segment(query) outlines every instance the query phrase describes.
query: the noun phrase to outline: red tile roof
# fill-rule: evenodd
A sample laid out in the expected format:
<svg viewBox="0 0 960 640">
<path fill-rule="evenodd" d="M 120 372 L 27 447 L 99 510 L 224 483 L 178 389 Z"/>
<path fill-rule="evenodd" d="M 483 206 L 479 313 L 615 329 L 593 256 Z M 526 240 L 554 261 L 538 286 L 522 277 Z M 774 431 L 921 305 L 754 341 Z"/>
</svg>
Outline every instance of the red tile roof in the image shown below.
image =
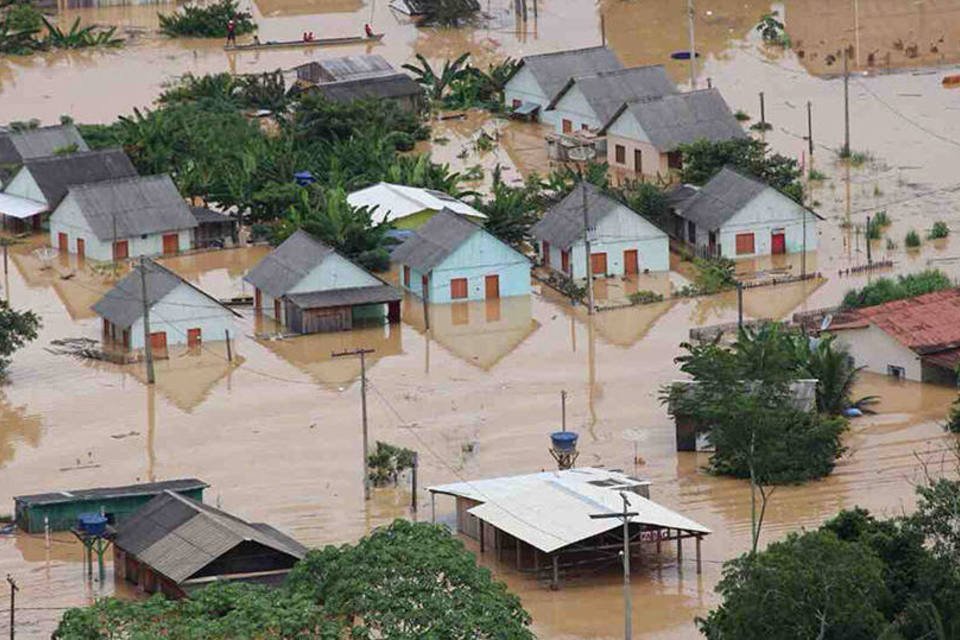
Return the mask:
<svg viewBox="0 0 960 640">
<path fill-rule="evenodd" d="M 931 354 L 960 347 L 960 289 L 950 289 L 864 308 L 842 314 L 830 328 L 831 331 L 858 328 L 873 324 L 905 346 L 921 355 Z"/>
</svg>

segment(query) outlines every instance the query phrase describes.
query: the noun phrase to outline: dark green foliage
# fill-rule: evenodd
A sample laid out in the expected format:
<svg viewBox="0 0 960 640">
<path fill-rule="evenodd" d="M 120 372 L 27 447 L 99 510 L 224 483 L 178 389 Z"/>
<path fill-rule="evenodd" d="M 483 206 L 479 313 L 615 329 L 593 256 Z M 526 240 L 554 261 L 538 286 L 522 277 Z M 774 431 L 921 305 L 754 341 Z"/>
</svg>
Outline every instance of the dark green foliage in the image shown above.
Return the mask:
<svg viewBox="0 0 960 640">
<path fill-rule="evenodd" d="M 235 31 L 237 35 L 252 33 L 257 27 L 250 14 L 239 11 L 239 3 L 234 0 L 220 0 L 212 4 L 202 6 L 194 5 L 183 6 L 182 10 L 170 15 L 158 14 L 161 32 L 171 36 L 183 36 L 212 38 L 217 37 L 227 37 L 227 22 L 233 18 L 236 26 Z"/>
<path fill-rule="evenodd" d="M 119 46 L 123 43 L 122 39 L 114 38 L 115 26 L 98 32 L 96 25 L 80 26 L 80 17 L 76 18 L 68 31 L 64 31 L 50 22 L 44 17 L 43 22 L 48 32 L 47 37 L 44 42 L 46 48 L 65 49 L 72 49 L 101 46 Z"/>
<path fill-rule="evenodd" d="M 883 226 L 879 222 L 874 219 L 870 219 L 869 223 L 866 229 L 866 236 L 868 240 L 879 240 L 882 236 L 882 232 Z"/>
<path fill-rule="evenodd" d="M 389 483 L 397 484 L 399 476 L 403 471 L 413 468 L 416 454 L 411 450 L 377 441 L 375 451 L 368 455 L 369 478 L 375 486 L 383 486 Z"/>
<path fill-rule="evenodd" d="M 4 25 L 12 31 L 35 31 L 43 27 L 43 15 L 39 10 L 34 7 L 32 3 L 28 2 L 14 2 L 10 7 L 6 9 L 3 18 Z"/>
<path fill-rule="evenodd" d="M 876 279 L 861 289 L 848 291 L 845 295 L 842 304 L 843 309 L 852 309 L 877 305 L 896 300 L 903 299 L 951 288 L 955 286 L 946 274 L 936 269 L 930 269 L 919 273 L 899 276 L 895 279 L 883 277 Z"/>
<path fill-rule="evenodd" d="M 426 8 L 421 20 L 421 24 L 449 27 L 457 27 L 475 17 L 480 9 L 479 0 L 425 0 Z"/>
<path fill-rule="evenodd" d="M 944 424 L 944 429 L 952 433 L 960 433 L 960 397 L 957 397 L 951 405 L 947 418 Z"/>
<path fill-rule="evenodd" d="M 641 290 L 630 294 L 628 296 L 629 301 L 633 304 L 648 304 L 663 301 L 663 295 L 654 291 L 646 290 Z"/>
<path fill-rule="evenodd" d="M 54 24 L 28 4 L 16 4 L 11 8 L 0 14 L 0 53 L 19 55 L 28 55 L 36 52 L 54 49 L 73 49 L 103 46 L 113 47 L 123 45 L 123 40 L 114 37 L 115 27 L 104 29 L 91 25 L 81 27 L 79 16 L 75 19 L 69 30 L 64 31 Z M 45 30 L 45 38 L 39 35 Z"/>
<path fill-rule="evenodd" d="M 710 295 L 734 288 L 737 284 L 735 271 L 736 263 L 731 259 L 723 256 L 708 258 L 693 257 L 693 263 L 698 268 L 693 285 L 687 285 L 677 291 L 676 296 L 683 297 L 705 295 Z"/>
<path fill-rule="evenodd" d="M 238 76 L 226 73 L 198 76 L 188 73 L 184 74 L 178 82 L 163 92 L 157 100 L 159 104 L 172 104 L 198 102 L 207 105 L 213 109 L 221 108 L 236 109 L 268 109 L 276 111 L 284 109 L 288 103 L 282 71 L 278 70 L 273 72 L 246 76 Z"/>
<path fill-rule="evenodd" d="M 404 64 L 403 68 L 409 71 L 414 75 L 415 79 L 424 89 L 428 98 L 434 101 L 442 100 L 452 84 L 470 74 L 467 61 L 470 54 L 466 52 L 454 60 L 445 60 L 442 68 L 434 70 L 424 56 L 418 53 L 416 57 L 419 64 Z"/>
<path fill-rule="evenodd" d="M 505 242 L 517 247 L 529 238 L 529 229 L 538 221 L 538 208 L 537 193 L 527 185 L 520 187 L 512 187 L 502 182 L 499 165 L 494 169 L 492 196 L 486 200 L 477 200 L 475 204 L 480 211 L 487 215 L 485 228 Z"/>
<path fill-rule="evenodd" d="M 906 234 L 904 242 L 904 246 L 909 249 L 916 248 L 920 247 L 922 242 L 918 233 L 914 230 L 911 230 Z"/>
<path fill-rule="evenodd" d="M 789 46 L 789 39 L 785 31 L 785 26 L 783 22 L 779 20 L 779 13 L 775 11 L 761 15 L 759 23 L 756 27 L 756 31 L 760 33 L 762 38 L 766 43 L 781 46 Z"/>
<path fill-rule="evenodd" d="M 948 237 L 949 233 L 949 227 L 944 221 L 936 221 L 934 224 L 927 238 L 934 240 Z"/>
<path fill-rule="evenodd" d="M 801 339 L 796 340 L 799 375 L 809 379 L 817 379 L 817 408 L 821 413 L 839 415 L 847 408 L 853 406 L 862 409 L 878 400 L 875 396 L 867 396 L 852 403 L 851 398 L 852 391 L 860 373 L 866 367 L 855 367 L 847 349 L 835 343 L 835 336 L 830 335 L 822 337 L 813 347 L 809 340 Z"/>
<path fill-rule="evenodd" d="M 403 132 L 419 140 L 427 139 L 429 131 L 420 121 L 416 114 L 409 113 L 403 110 L 393 101 L 379 100 L 364 100 L 345 104 L 327 100 L 321 94 L 314 92 L 307 92 L 300 100 L 294 112 L 293 124 L 296 135 L 315 141 L 346 140 L 358 133 L 367 134 L 380 131 L 387 135 L 391 132 Z"/>
<path fill-rule="evenodd" d="M 670 222 L 671 212 L 666 195 L 663 190 L 653 184 L 644 182 L 627 183 L 621 188 L 622 198 L 629 207 L 662 229 L 668 228 Z"/>
<path fill-rule="evenodd" d="M 715 142 L 701 140 L 688 145 L 682 145 L 679 149 L 683 157 L 683 166 L 680 177 L 683 182 L 698 185 L 704 185 L 727 164 L 755 177 L 778 189 L 798 202 L 803 202 L 803 188 L 800 180 L 802 173 L 796 160 L 774 153 L 770 154 L 766 142 L 749 138 Z"/>
<path fill-rule="evenodd" d="M 872 220 L 879 226 L 883 228 L 888 227 L 892 222 L 885 209 L 880 211 L 876 212 Z"/>
<path fill-rule="evenodd" d="M 19 312 L 10 307 L 8 302 L 0 299 L 0 379 L 4 378 L 11 361 L 11 356 L 28 342 L 36 339 L 38 330 L 41 326 L 40 317 L 31 311 L 25 311 Z"/>
</svg>

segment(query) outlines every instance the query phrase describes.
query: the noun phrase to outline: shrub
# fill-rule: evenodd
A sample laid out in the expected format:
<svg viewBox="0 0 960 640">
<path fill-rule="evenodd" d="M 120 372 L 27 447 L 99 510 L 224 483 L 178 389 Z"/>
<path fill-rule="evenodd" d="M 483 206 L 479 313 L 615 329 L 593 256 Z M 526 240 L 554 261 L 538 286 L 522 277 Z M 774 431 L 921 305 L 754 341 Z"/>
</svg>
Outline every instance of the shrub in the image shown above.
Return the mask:
<svg viewBox="0 0 960 640">
<path fill-rule="evenodd" d="M 413 150 L 416 140 L 413 135 L 405 131 L 393 131 L 387 138 L 390 144 L 392 144 L 397 151 L 405 152 Z"/>
<path fill-rule="evenodd" d="M 740 122 L 745 122 L 750 120 L 751 116 L 742 110 L 737 110 L 733 116 Z"/>
<path fill-rule="evenodd" d="M 250 14 L 239 11 L 239 3 L 234 0 L 219 0 L 218 2 L 205 6 L 190 5 L 182 7 L 182 11 L 169 15 L 159 14 L 160 28 L 161 32 L 170 36 L 213 37 L 227 37 L 227 24 L 230 19 L 234 20 L 236 26 L 235 33 L 239 35 L 253 32 L 257 28 Z"/>
<path fill-rule="evenodd" d="M 811 169 L 808 173 L 808 179 L 811 181 L 822 181 L 826 180 L 827 176 L 823 173 L 815 169 Z"/>
<path fill-rule="evenodd" d="M 887 213 L 886 210 L 881 210 L 876 212 L 872 220 L 874 222 L 881 227 L 888 227 L 892 222 Z"/>
<path fill-rule="evenodd" d="M 879 240 L 882 236 L 882 226 L 874 219 L 870 219 L 869 223 L 866 228 L 866 237 L 870 240 Z"/>
<path fill-rule="evenodd" d="M 628 298 L 632 304 L 636 305 L 641 304 L 647 304 L 657 302 L 661 302 L 663 299 L 663 295 L 653 291 L 647 290 L 641 290 L 634 293 L 629 294 Z"/>
<path fill-rule="evenodd" d="M 944 424 L 944 429 L 952 433 L 960 433 L 960 397 L 957 397 L 952 404 L 946 420 Z"/>
<path fill-rule="evenodd" d="M 949 228 L 945 222 L 941 221 L 934 222 L 934 224 L 928 236 L 929 239 L 940 239 L 948 237 L 949 233 Z"/>
<path fill-rule="evenodd" d="M 917 248 L 921 246 L 921 240 L 919 234 L 914 230 L 910 230 L 905 237 L 905 247 L 910 249 Z"/>
<path fill-rule="evenodd" d="M 861 289 L 848 291 L 844 297 L 841 308 L 852 309 L 877 305 L 892 301 L 916 296 L 950 288 L 954 286 L 949 277 L 939 270 L 933 269 L 914 274 L 900 276 L 896 279 L 886 278 L 878 278 Z"/>
</svg>

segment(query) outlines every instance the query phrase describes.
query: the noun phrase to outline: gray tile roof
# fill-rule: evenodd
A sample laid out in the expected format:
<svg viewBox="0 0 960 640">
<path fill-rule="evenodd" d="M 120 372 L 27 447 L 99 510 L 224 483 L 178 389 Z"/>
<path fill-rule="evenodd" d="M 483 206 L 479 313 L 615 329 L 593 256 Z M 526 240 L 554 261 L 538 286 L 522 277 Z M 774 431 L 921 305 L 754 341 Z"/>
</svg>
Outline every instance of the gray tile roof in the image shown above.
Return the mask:
<svg viewBox="0 0 960 640">
<path fill-rule="evenodd" d="M 229 215 L 203 207 L 190 207 L 191 212 L 198 224 L 215 223 L 236 223 L 237 221 Z"/>
<path fill-rule="evenodd" d="M 47 204 L 54 209 L 66 194 L 69 186 L 93 183 L 106 180 L 128 178 L 137 176 L 137 171 L 122 149 L 106 149 L 97 151 L 84 152 L 26 160 L 22 171 L 28 171 L 43 194 Z"/>
<path fill-rule="evenodd" d="M 91 307 L 97 314 L 121 329 L 128 328 L 143 315 L 143 288 L 140 272 L 141 266 L 137 265 L 95 304 Z M 165 267 L 151 260 L 145 260 L 147 303 L 151 308 L 180 285 L 185 284 L 196 290 L 210 301 L 210 306 L 224 309 L 233 314 L 238 315 L 235 311 L 223 305 L 215 298 L 204 292 Z"/>
<path fill-rule="evenodd" d="M 328 100 L 346 103 L 358 100 L 418 96 L 422 93 L 422 89 L 412 78 L 402 73 L 396 73 L 391 75 L 375 76 L 335 82 L 327 82 L 318 84 L 310 89 L 320 93 Z"/>
<path fill-rule="evenodd" d="M 31 506 L 76 502 L 82 500 L 112 499 L 113 498 L 159 494 L 166 490 L 178 492 L 207 488 L 208 484 L 196 478 L 189 478 L 149 483 L 143 483 L 114 487 L 106 487 L 52 492 L 19 496 L 14 497 L 14 501 Z"/>
<path fill-rule="evenodd" d="M 335 253 L 332 248 L 303 230 L 298 230 L 266 256 L 245 276 L 244 280 L 271 297 L 278 298 L 283 296 L 329 256 Z"/>
<path fill-rule="evenodd" d="M 699 228 L 712 231 L 719 228 L 762 192 L 773 188 L 756 178 L 745 175 L 729 167 L 725 167 L 712 178 L 695 194 L 677 207 L 678 214 L 685 219 L 693 221 Z"/>
<path fill-rule="evenodd" d="M 602 72 L 623 69 L 623 65 L 612 50 L 602 46 L 524 56 L 514 73 L 524 66 L 528 67 L 548 99 L 552 99 L 572 77 L 590 75 Z"/>
<path fill-rule="evenodd" d="M 286 295 L 287 299 L 302 309 L 313 309 L 370 304 L 379 304 L 401 300 L 403 296 L 401 292 L 388 284 L 345 288 Z"/>
<path fill-rule="evenodd" d="M 654 65 L 623 69 L 579 77 L 570 79 L 560 91 L 555 95 L 547 109 L 553 109 L 562 97 L 576 84 L 601 123 L 606 123 L 625 102 L 654 98 L 677 93 L 677 89 L 666 73 L 663 65 Z"/>
<path fill-rule="evenodd" d="M 648 100 L 642 100 L 624 103 L 604 126 L 604 132 L 626 111 L 632 114 L 655 147 L 662 152 L 673 151 L 679 146 L 700 140 L 721 141 L 747 136 L 717 89 L 707 89 L 692 92 L 676 94 Z"/>
<path fill-rule="evenodd" d="M 89 151 L 88 146 L 74 125 L 59 125 L 25 130 L 18 132 L 0 132 L 0 164 L 21 164 L 24 160 L 53 155 L 57 150 L 66 148 L 72 145 L 77 145 L 77 151 Z"/>
<path fill-rule="evenodd" d="M 82 214 L 98 238 L 103 241 L 112 241 L 114 234 L 114 219 L 116 223 L 116 237 L 121 238 L 195 228 L 197 222 L 169 176 L 158 175 L 105 181 L 82 185 L 71 186 L 68 193 L 75 197 Z"/>
<path fill-rule="evenodd" d="M 172 492 L 165 492 L 153 499 L 117 528 L 115 545 L 173 581 L 180 583 L 192 577 L 208 565 L 244 542 L 254 542 L 280 553 L 289 556 L 291 563 L 303 558 L 307 551 L 305 547 L 288 536 L 262 523 L 253 524 L 208 505 L 197 502 Z"/>
<path fill-rule="evenodd" d="M 337 57 L 314 61 L 295 67 L 298 78 L 318 83 L 392 74 L 396 72 L 393 66 L 380 55 L 372 54 L 370 55 L 358 55 Z"/>
<path fill-rule="evenodd" d="M 409 266 L 423 273 L 428 272 L 440 264 L 467 240 L 482 229 L 477 225 L 444 207 L 426 223 L 415 231 L 413 235 L 395 249 L 390 257 L 393 262 Z"/>
<path fill-rule="evenodd" d="M 595 227 L 599 221 L 619 206 L 626 206 L 605 194 L 591 183 L 584 182 L 577 185 L 571 193 L 547 210 L 542 219 L 531 228 L 531 234 L 536 238 L 550 243 L 553 247 L 565 250 L 582 238 L 584 233 L 582 198 L 586 189 L 588 218 L 590 227 Z"/>
</svg>

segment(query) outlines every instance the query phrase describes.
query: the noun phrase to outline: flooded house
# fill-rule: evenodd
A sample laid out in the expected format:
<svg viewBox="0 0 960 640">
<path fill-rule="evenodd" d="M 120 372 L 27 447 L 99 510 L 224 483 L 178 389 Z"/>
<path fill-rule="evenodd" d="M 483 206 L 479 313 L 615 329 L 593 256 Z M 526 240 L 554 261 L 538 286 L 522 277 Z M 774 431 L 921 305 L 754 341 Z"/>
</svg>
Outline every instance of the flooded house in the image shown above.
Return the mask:
<svg viewBox="0 0 960 640">
<path fill-rule="evenodd" d="M 957 369 L 960 364 L 960 289 L 950 289 L 844 312 L 834 318 L 826 331 L 837 336 L 838 343 L 846 346 L 856 365 L 865 367 L 867 371 L 901 379 L 955 386 L 957 382 Z"/>
<path fill-rule="evenodd" d="M 295 67 L 297 79 L 290 93 L 317 92 L 329 101 L 345 103 L 361 100 L 392 101 L 403 110 L 409 112 L 419 112 L 424 105 L 424 95 L 422 87 L 406 73 L 397 70 L 379 55 L 356 55 L 310 62 Z"/>
<path fill-rule="evenodd" d="M 531 233 L 537 242 L 543 266 L 565 274 L 576 280 L 586 278 L 584 201 L 586 202 L 587 220 L 591 242 L 590 267 L 592 276 L 620 276 L 669 270 L 669 239 L 666 233 L 621 202 L 601 192 L 598 187 L 583 181 L 562 200 L 547 210 L 542 219 L 532 227 Z"/>
<path fill-rule="evenodd" d="M 475 300 L 488 300 L 503 297 L 528 295 L 530 291 L 530 262 L 528 258 L 475 223 L 445 207 L 394 250 L 390 260 L 400 268 L 403 288 L 434 303 L 445 303 Z"/>
<path fill-rule="evenodd" d="M 48 156 L 26 160 L 0 194 L 0 213 L 3 217 L 3 226 L 20 232 L 28 228 L 39 231 L 44 214 L 55 209 L 65 197 L 70 186 L 94 183 L 106 180 L 136 177 L 137 171 L 122 149 L 106 149 L 98 151 L 79 152 L 70 154 Z"/>
<path fill-rule="evenodd" d="M 477 222 L 483 222 L 487 216 L 469 204 L 446 193 L 437 190 L 380 182 L 369 187 L 350 193 L 347 198 L 348 203 L 355 207 L 367 207 L 371 209 L 373 221 L 378 224 L 391 222 L 396 229 L 407 230 L 419 228 L 441 210 L 446 209 Z"/>
<path fill-rule="evenodd" d="M 238 235 L 238 223 L 236 219 L 226 214 L 204 207 L 190 207 L 190 211 L 196 221 L 197 225 L 193 230 L 192 247 L 197 249 L 208 248 L 222 248 L 236 246 Z"/>
<path fill-rule="evenodd" d="M 168 346 L 185 345 L 189 348 L 198 348 L 206 341 L 221 341 L 226 339 L 228 331 L 234 333 L 234 320 L 239 314 L 157 262 L 146 260 L 141 265 L 137 265 L 94 305 L 93 309 L 102 320 L 104 341 L 127 350 L 144 349 L 144 299 L 149 310 L 150 343 L 155 353 L 163 357 Z"/>
<path fill-rule="evenodd" d="M 348 330 L 359 324 L 382 324 L 385 320 L 391 323 L 399 322 L 401 293 L 396 289 L 303 230 L 298 230 L 264 258 L 243 279 L 254 286 L 254 309 L 297 333 L 311 333 Z"/>
<path fill-rule="evenodd" d="M 5 130 L 0 127 L 0 184 L 5 183 L 22 163 L 27 160 L 76 151 L 88 151 L 89 147 L 75 126 L 70 124 L 18 130 Z"/>
<path fill-rule="evenodd" d="M 592 75 L 602 72 L 622 69 L 623 65 L 612 50 L 603 46 L 568 50 L 525 56 L 521 58 L 504 87 L 504 97 L 505 105 L 513 110 L 514 114 L 527 116 L 553 125 L 556 112 L 546 110 L 552 99 L 572 77 Z"/>
<path fill-rule="evenodd" d="M 698 91 L 668 95 L 654 99 L 625 102 L 605 124 L 599 133 L 606 138 L 607 155 L 606 160 L 610 167 L 626 176 L 666 178 L 671 171 L 683 168 L 679 146 L 702 140 L 717 142 L 748 137 L 718 90 L 707 89 Z"/>
<path fill-rule="evenodd" d="M 395 74 L 396 70 L 389 62 L 380 55 L 372 54 L 360 54 L 362 55 L 345 56 L 316 60 L 294 67 L 295 72 L 298 80 L 315 84 Z"/>
<path fill-rule="evenodd" d="M 66 195 L 50 217 L 50 244 L 62 252 L 100 261 L 120 260 L 140 256 L 173 255 L 190 248 L 197 221 L 168 174 L 102 181 L 90 184 L 70 186 Z"/>
<path fill-rule="evenodd" d="M 684 184 L 676 190 L 672 198 L 674 210 L 674 235 L 695 249 L 698 255 L 735 258 L 814 251 L 817 247 L 817 223 L 823 218 L 788 196 L 760 180 L 730 167 L 726 167 L 700 188 Z"/>
<path fill-rule="evenodd" d="M 293 566 L 306 555 L 307 549 L 300 543 L 266 523 L 250 523 L 234 515 L 171 491 L 165 491 L 151 500 L 117 528 L 113 539 L 115 575 L 147 593 L 161 593 L 170 598 L 188 597 L 190 592 L 215 582 L 233 581 L 276 586 L 282 583 Z"/>
</svg>

